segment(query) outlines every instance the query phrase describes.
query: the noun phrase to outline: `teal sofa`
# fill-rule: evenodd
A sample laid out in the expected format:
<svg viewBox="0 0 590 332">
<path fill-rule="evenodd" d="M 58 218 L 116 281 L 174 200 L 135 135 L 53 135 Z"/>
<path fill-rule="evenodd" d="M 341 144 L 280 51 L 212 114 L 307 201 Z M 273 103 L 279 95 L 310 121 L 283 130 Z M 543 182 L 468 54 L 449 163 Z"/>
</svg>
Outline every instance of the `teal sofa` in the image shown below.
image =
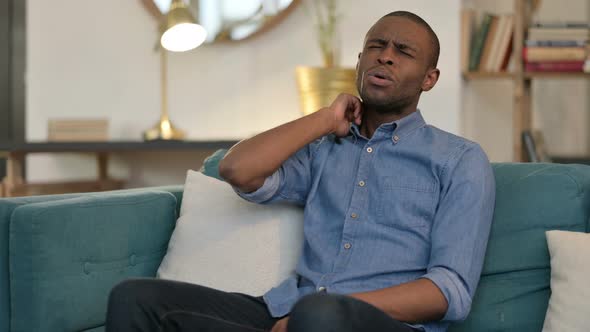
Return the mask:
<svg viewBox="0 0 590 332">
<path fill-rule="evenodd" d="M 182 186 L 174 186 L 112 192 L 0 199 L 0 331 L 20 332 L 73 331 L 103 331 L 108 293 L 115 284 L 128 277 L 153 277 L 167 248 L 167 244 L 174 227 L 182 197 Z M 477 290 L 471 312 L 466 321 L 452 325 L 451 331 L 520 331 L 541 331 L 550 293 L 550 267 L 545 231 L 555 229 L 588 232 L 590 212 L 590 167 L 579 165 L 501 163 L 493 166 L 497 183 L 497 198 L 493 225 L 481 281 Z M 220 153 L 206 161 L 204 173 L 218 177 L 216 167 Z"/>
</svg>

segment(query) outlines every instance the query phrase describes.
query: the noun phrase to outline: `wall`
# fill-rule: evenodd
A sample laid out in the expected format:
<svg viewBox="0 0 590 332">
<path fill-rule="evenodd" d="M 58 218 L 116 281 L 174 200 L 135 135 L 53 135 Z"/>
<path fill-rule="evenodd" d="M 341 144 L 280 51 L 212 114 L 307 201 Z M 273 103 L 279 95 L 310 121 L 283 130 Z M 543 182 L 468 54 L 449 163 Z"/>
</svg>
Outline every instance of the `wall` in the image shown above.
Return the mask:
<svg viewBox="0 0 590 332">
<path fill-rule="evenodd" d="M 45 140 L 48 119 L 63 117 L 110 117 L 112 139 L 139 140 L 143 130 L 153 125 L 159 113 L 159 74 L 158 55 L 152 51 L 156 38 L 156 23 L 137 1 L 118 1 L 28 0 L 27 79 L 27 140 Z M 301 7 L 273 30 L 253 40 L 231 45 L 210 45 L 182 54 L 169 56 L 170 110 L 172 119 L 187 132 L 191 139 L 241 139 L 300 116 L 299 106 L 294 77 L 294 68 L 299 65 L 321 65 L 309 8 Z M 342 24 L 342 63 L 346 66 L 354 66 L 365 32 L 380 17 L 388 12 L 400 9 L 414 11 L 430 23 L 439 36 L 442 46 L 440 62 L 441 79 L 435 89 L 423 96 L 420 107 L 429 123 L 458 134 L 460 126 L 459 25 L 460 0 L 442 1 L 418 0 L 341 0 Z M 112 169 L 115 175 L 131 178 L 131 186 L 183 183 L 185 168 L 197 168 L 203 156 L 169 155 L 166 159 L 152 155 L 137 155 L 115 158 Z M 31 180 L 49 180 L 93 175 L 96 169 L 93 159 L 76 156 L 29 156 L 28 173 Z"/>
<path fill-rule="evenodd" d="M 590 154 L 590 135 L 588 135 L 590 124 L 588 109 L 590 86 L 585 78 L 575 78 L 573 79 L 537 79 L 532 82 L 533 127 L 542 131 L 548 153 L 552 155 L 577 156 Z M 511 81 L 507 80 L 482 80 L 465 82 L 463 92 L 463 118 L 461 132 L 467 137 L 480 143 L 486 151 L 491 159 L 497 161 L 512 161 L 512 93 L 513 85 Z M 590 14 L 590 0 L 568 0 L 567 5 L 557 0 L 543 0 L 539 9 L 534 17 L 534 21 L 588 21 Z M 465 6 L 497 13 L 512 13 L 514 0 L 487 1 L 483 0 L 462 0 Z"/>
</svg>

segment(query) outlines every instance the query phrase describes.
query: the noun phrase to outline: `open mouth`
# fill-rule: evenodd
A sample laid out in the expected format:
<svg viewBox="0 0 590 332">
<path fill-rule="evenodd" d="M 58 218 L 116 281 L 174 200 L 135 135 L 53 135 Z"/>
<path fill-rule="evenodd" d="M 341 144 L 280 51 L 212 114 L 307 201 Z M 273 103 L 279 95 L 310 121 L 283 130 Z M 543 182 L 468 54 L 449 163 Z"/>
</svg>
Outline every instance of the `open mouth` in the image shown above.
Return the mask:
<svg viewBox="0 0 590 332">
<path fill-rule="evenodd" d="M 384 79 L 391 80 L 388 77 L 383 74 L 378 73 L 374 73 L 373 76 L 378 78 L 380 79 Z"/>
<path fill-rule="evenodd" d="M 384 86 L 388 86 L 393 84 L 393 81 L 390 75 L 380 70 L 375 70 L 377 71 L 372 71 L 368 73 L 368 80 L 371 84 L 384 87 Z"/>
</svg>

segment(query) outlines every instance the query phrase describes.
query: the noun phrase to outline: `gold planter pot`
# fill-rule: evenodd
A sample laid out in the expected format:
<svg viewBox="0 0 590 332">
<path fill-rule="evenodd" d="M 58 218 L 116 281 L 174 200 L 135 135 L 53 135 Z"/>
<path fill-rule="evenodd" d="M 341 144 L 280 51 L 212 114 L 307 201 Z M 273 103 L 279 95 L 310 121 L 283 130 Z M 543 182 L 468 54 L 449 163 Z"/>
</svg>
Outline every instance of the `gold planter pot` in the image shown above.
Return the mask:
<svg viewBox="0 0 590 332">
<path fill-rule="evenodd" d="M 324 107 L 329 106 L 340 93 L 348 93 L 354 95 L 358 95 L 355 83 L 356 73 L 355 69 L 348 68 L 332 67 L 328 68 L 322 67 L 307 67 L 301 66 L 296 68 L 296 76 L 302 109 L 304 115 L 310 114 Z"/>
</svg>

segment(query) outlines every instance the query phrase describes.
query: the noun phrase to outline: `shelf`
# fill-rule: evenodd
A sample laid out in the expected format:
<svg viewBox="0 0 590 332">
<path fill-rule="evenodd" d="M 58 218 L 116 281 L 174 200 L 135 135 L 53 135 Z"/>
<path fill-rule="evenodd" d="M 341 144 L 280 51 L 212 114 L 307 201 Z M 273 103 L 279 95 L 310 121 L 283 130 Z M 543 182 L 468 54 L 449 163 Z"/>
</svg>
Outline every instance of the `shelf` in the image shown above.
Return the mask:
<svg viewBox="0 0 590 332">
<path fill-rule="evenodd" d="M 564 79 L 579 78 L 590 78 L 590 73 L 580 72 L 525 72 L 525 78 L 533 79 L 538 78 Z"/>
<path fill-rule="evenodd" d="M 167 151 L 190 150 L 201 149 L 205 150 L 228 149 L 238 142 L 237 140 L 217 140 L 191 141 L 169 140 L 156 140 L 154 141 L 115 141 L 93 142 L 36 142 L 14 143 L 0 143 L 0 158 L 3 154 L 10 153 L 34 153 L 45 152 L 49 153 L 58 152 L 116 152 L 139 151 L 156 151 L 160 150 Z"/>
<path fill-rule="evenodd" d="M 581 164 L 590 165 L 590 156 L 561 156 L 553 155 L 551 156 L 550 157 L 551 161 L 555 163 L 570 164 Z"/>
<path fill-rule="evenodd" d="M 5 158 L 7 173 L 6 177 L 0 182 L 0 197 L 7 197 L 78 192 L 99 191 L 121 189 L 125 183 L 121 180 L 113 179 L 108 175 L 108 159 L 111 154 L 124 154 L 130 152 L 153 152 L 184 151 L 198 158 L 194 151 L 214 150 L 228 148 L 236 144 L 238 140 L 211 140 L 189 141 L 167 140 L 158 140 L 154 141 L 115 141 L 93 142 L 48 142 L 42 141 L 38 142 L 0 143 L 0 157 Z M 30 183 L 26 181 L 23 170 L 26 156 L 31 153 L 89 153 L 95 155 L 97 163 L 97 176 L 93 179 L 81 181 L 63 181 L 52 183 Z"/>
<path fill-rule="evenodd" d="M 515 77 L 514 73 L 510 72 L 464 72 L 463 74 L 463 78 L 467 80 L 489 79 L 512 79 Z"/>
</svg>

